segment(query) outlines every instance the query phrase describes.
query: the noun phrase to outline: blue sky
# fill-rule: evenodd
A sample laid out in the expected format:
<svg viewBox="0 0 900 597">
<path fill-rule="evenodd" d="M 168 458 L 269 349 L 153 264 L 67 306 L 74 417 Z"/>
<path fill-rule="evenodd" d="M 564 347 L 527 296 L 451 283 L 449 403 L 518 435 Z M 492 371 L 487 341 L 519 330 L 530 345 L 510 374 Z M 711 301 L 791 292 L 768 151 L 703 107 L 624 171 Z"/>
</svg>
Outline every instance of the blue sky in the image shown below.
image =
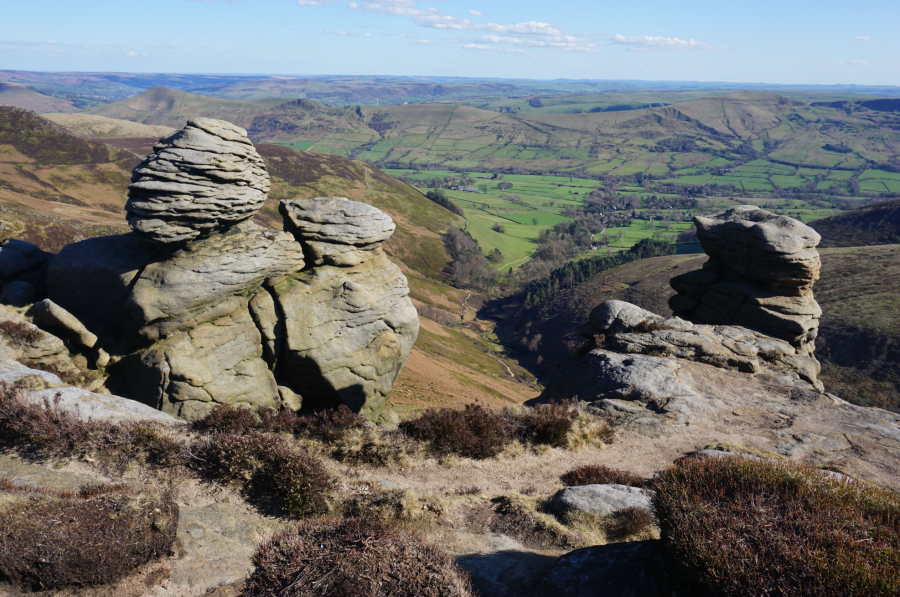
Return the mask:
<svg viewBox="0 0 900 597">
<path fill-rule="evenodd" d="M 549 79 L 561 78 L 725 81 L 812 84 L 854 83 L 900 85 L 900 2 L 893 0 L 854 2 L 823 0 L 759 0 L 755 2 L 579 0 L 375 0 L 167 0 L 141 1 L 4 0 L 0 20 L 0 69 L 55 71 L 284 74 L 425 75 Z"/>
</svg>

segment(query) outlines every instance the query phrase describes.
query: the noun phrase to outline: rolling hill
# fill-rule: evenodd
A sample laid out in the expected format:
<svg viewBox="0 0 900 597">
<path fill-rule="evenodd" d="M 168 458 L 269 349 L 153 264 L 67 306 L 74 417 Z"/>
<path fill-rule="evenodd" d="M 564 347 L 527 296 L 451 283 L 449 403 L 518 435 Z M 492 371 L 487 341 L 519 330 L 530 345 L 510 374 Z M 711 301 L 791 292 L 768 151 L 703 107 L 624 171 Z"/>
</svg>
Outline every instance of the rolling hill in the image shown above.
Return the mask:
<svg viewBox="0 0 900 597">
<path fill-rule="evenodd" d="M 900 244 L 900 199 L 894 199 L 841 213 L 808 223 L 822 236 L 821 247 L 849 247 L 882 244 Z"/>
<path fill-rule="evenodd" d="M 738 92 L 646 109 L 570 114 L 509 114 L 452 104 L 423 104 L 380 107 L 334 108 L 303 99 L 225 100 L 156 87 L 138 96 L 89 110 L 94 114 L 141 123 L 180 127 L 188 116 L 199 115 L 230 120 L 247 129 L 255 141 L 280 143 L 306 150 L 361 159 L 384 166 L 425 168 L 502 169 L 577 171 L 591 174 L 672 176 L 709 161 L 718 155 L 732 161 L 749 152 L 780 163 L 852 171 L 871 165 L 886 164 L 900 149 L 900 113 L 861 107 L 853 112 L 827 105 L 809 105 L 774 94 Z"/>
<path fill-rule="evenodd" d="M 71 102 L 46 95 L 19 84 L 0 82 L 0 105 L 16 107 L 32 110 L 38 112 L 68 112 L 78 110 Z"/>
<path fill-rule="evenodd" d="M 81 137 L 94 139 L 119 138 L 153 138 L 157 139 L 174 132 L 175 128 L 162 126 L 148 125 L 94 115 L 77 113 L 55 113 L 42 115 L 47 119 L 61 126 L 71 133 Z"/>
</svg>

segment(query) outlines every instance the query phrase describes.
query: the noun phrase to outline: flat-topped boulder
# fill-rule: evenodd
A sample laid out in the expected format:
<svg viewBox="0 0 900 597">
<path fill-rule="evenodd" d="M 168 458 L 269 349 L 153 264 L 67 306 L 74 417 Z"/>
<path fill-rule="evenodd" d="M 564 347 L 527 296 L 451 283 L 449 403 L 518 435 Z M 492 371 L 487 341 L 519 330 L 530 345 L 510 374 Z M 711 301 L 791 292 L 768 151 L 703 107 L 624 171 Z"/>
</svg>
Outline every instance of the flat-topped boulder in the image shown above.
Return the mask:
<svg viewBox="0 0 900 597">
<path fill-rule="evenodd" d="M 205 118 L 194 118 L 181 130 L 160 140 L 154 148 L 154 153 L 147 157 L 134 169 L 126 207 L 128 223 L 144 242 L 160 245 L 186 243 L 227 228 L 252 217 L 262 207 L 270 187 L 270 180 L 263 160 L 256 151 L 245 130 L 227 122 Z"/>
<path fill-rule="evenodd" d="M 373 206 L 339 197 L 318 197 L 310 199 L 283 201 L 279 207 L 285 223 L 285 229 L 294 233 L 307 249 L 315 265 L 353 266 L 373 258 L 381 253 L 381 243 L 392 235 L 396 227 L 390 217 Z"/>
<path fill-rule="evenodd" d="M 677 315 L 697 323 L 746 326 L 791 343 L 804 356 L 812 356 L 821 311 L 813 295 L 812 286 L 819 277 L 821 261 L 815 248 L 821 237 L 813 230 L 795 219 L 770 213 L 755 206 L 737 206 L 715 217 L 694 217 L 700 241 L 709 258 L 702 269 L 674 277 L 670 285 L 679 293 L 670 299 L 669 305 Z"/>
</svg>

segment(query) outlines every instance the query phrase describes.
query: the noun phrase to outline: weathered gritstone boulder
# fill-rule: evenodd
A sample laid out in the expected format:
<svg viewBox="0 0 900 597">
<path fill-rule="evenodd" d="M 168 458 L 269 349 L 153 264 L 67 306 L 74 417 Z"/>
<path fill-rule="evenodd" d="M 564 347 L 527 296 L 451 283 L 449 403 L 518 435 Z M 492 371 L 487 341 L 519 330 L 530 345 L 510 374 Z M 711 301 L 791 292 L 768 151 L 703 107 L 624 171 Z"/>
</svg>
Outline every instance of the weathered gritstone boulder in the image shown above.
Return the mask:
<svg viewBox="0 0 900 597">
<path fill-rule="evenodd" d="M 373 420 L 382 420 L 389 414 L 383 409 L 393 383 L 410 353 L 418 333 L 418 316 L 410 300 L 406 278 L 382 251 L 381 244 L 393 231 L 394 225 L 387 216 L 375 208 L 341 198 L 283 201 L 280 210 L 286 217 L 286 228 L 293 230 L 308 255 L 320 265 L 292 276 L 273 288 L 275 300 L 284 316 L 283 376 L 289 384 L 303 395 L 305 405 L 320 408 L 344 403 Z"/>
<path fill-rule="evenodd" d="M 0 358 L 27 364 L 41 366 L 61 372 L 76 374 L 79 370 L 72 361 L 63 341 L 52 334 L 40 329 L 20 315 L 0 305 Z"/>
<path fill-rule="evenodd" d="M 381 244 L 391 236 L 396 227 L 391 218 L 373 206 L 339 197 L 321 197 L 307 200 L 283 201 L 279 207 L 285 223 L 285 229 L 294 233 L 307 249 L 314 265 L 354 266 L 374 258 L 382 253 Z"/>
<path fill-rule="evenodd" d="M 821 238 L 814 230 L 794 219 L 773 214 L 754 206 L 737 206 L 721 214 L 708 218 L 694 217 L 702 247 L 710 257 L 702 269 L 673 278 L 670 285 L 679 293 L 670 299 L 669 305 L 677 315 L 696 322 L 718 325 L 743 325 L 789 342 L 804 356 L 812 356 L 821 310 L 813 297 L 812 286 L 819 277 L 820 261 L 816 246 Z"/>
<path fill-rule="evenodd" d="M 134 169 L 126 206 L 128 222 L 144 242 L 163 245 L 185 243 L 227 228 L 252 217 L 263 205 L 270 187 L 269 177 L 263 160 L 256 151 L 245 130 L 223 121 L 204 118 L 193 118 L 182 130 L 160 140 L 152 153 Z"/>
<path fill-rule="evenodd" d="M 552 510 L 560 515 L 572 512 L 587 512 L 602 516 L 607 516 L 628 508 L 633 507 L 651 510 L 652 491 L 633 487 L 614 484 L 591 484 L 587 485 L 566 487 L 553 496 L 551 503 Z"/>
<path fill-rule="evenodd" d="M 719 326 L 696 324 L 674 317 L 666 319 L 626 302 L 613 300 L 602 303 L 593 310 L 587 324 L 579 331 L 584 338 L 595 340 L 595 347 L 628 354 L 671 357 L 699 362 L 722 368 L 767 376 L 777 380 L 782 384 L 809 389 L 824 390 L 818 378 L 820 364 L 816 359 L 805 356 L 787 342 L 739 326 Z"/>
<path fill-rule="evenodd" d="M 890 477 L 896 485 L 896 463 L 900 457 L 900 415 L 879 409 L 854 406 L 824 391 L 815 376 L 819 366 L 814 359 L 801 356 L 788 343 L 736 326 L 695 325 L 675 317 L 666 319 L 622 301 L 608 301 L 595 308 L 582 332 L 590 338 L 549 381 L 543 394 L 526 405 L 578 399 L 587 411 L 611 418 L 625 434 L 635 433 L 644 437 L 637 442 L 653 449 L 675 449 L 686 453 L 716 446 L 779 458 L 800 458 L 809 463 L 847 472 L 855 477 L 876 481 Z"/>
<path fill-rule="evenodd" d="M 418 332 L 418 316 L 409 298 L 406 279 L 380 248 L 395 227 L 389 217 L 373 207 L 341 198 L 287 201 L 282 207 L 288 232 L 276 232 L 247 221 L 210 236 L 172 247 L 145 244 L 134 234 L 92 239 L 65 247 L 50 267 L 48 278 L 50 299 L 99 337 L 98 345 L 114 356 L 108 368 L 110 389 L 190 421 L 202 417 L 217 404 L 278 408 L 335 407 L 343 402 L 376 422 L 394 418 L 384 407 L 393 383 L 407 359 Z"/>
<path fill-rule="evenodd" d="M 18 307 L 22 307 L 34 301 L 38 294 L 44 291 L 47 264 L 52 260 L 53 255 L 43 251 L 34 244 L 15 239 L 7 239 L 0 242 L 0 294 L 0 302 Z"/>
</svg>

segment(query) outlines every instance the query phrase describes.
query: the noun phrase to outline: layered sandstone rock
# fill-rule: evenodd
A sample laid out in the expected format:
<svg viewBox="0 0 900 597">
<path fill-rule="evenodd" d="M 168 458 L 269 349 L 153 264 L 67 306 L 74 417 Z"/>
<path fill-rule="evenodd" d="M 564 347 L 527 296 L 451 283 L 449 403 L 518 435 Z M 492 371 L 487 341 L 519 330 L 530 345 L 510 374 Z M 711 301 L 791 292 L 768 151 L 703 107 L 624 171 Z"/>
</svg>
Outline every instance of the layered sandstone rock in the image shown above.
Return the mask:
<svg viewBox="0 0 900 597">
<path fill-rule="evenodd" d="M 223 230 L 253 216 L 264 203 L 270 186 L 269 178 L 263 161 L 248 138 L 246 131 L 227 122 L 205 118 L 196 118 L 189 121 L 184 129 L 162 139 L 154 148 L 154 153 L 147 157 L 134 170 L 126 206 L 128 221 L 134 231 L 146 242 L 161 245 L 183 243 L 207 236 L 216 230 Z"/>
<path fill-rule="evenodd" d="M 386 215 L 371 206 L 339 198 L 318 198 L 282 202 L 281 211 L 286 217 L 286 228 L 292 230 L 317 267 L 301 272 L 274 286 L 273 295 L 284 316 L 283 376 L 291 387 L 302 390 L 304 401 L 317 408 L 343 403 L 373 419 L 380 419 L 393 383 L 410 353 L 417 336 L 419 325 L 416 311 L 408 297 L 407 281 L 397 266 L 388 260 L 380 244 L 394 231 L 394 224 Z"/>
<path fill-rule="evenodd" d="M 821 238 L 817 233 L 797 220 L 773 214 L 754 206 L 737 206 L 719 215 L 708 218 L 698 216 L 694 219 L 702 246 L 710 257 L 702 269 L 673 278 L 670 285 L 679 293 L 670 300 L 669 305 L 677 315 L 695 322 L 719 325 L 741 325 L 787 341 L 803 356 L 812 356 L 821 311 L 813 296 L 812 286 L 818 278 L 821 262 L 815 248 Z"/>
<path fill-rule="evenodd" d="M 190 421 L 202 417 L 219 403 L 251 407 L 334 407 L 343 403 L 376 421 L 392 418 L 383 406 L 416 338 L 419 320 L 409 298 L 406 278 L 384 254 L 380 244 L 395 228 L 389 217 L 373 207 L 340 198 L 287 201 L 282 207 L 288 232 L 277 232 L 246 221 L 223 232 L 173 247 L 148 245 L 132 234 L 91 239 L 65 247 L 49 268 L 49 297 L 100 337 L 99 344 L 114 356 L 109 385 L 113 390 Z"/>
</svg>

